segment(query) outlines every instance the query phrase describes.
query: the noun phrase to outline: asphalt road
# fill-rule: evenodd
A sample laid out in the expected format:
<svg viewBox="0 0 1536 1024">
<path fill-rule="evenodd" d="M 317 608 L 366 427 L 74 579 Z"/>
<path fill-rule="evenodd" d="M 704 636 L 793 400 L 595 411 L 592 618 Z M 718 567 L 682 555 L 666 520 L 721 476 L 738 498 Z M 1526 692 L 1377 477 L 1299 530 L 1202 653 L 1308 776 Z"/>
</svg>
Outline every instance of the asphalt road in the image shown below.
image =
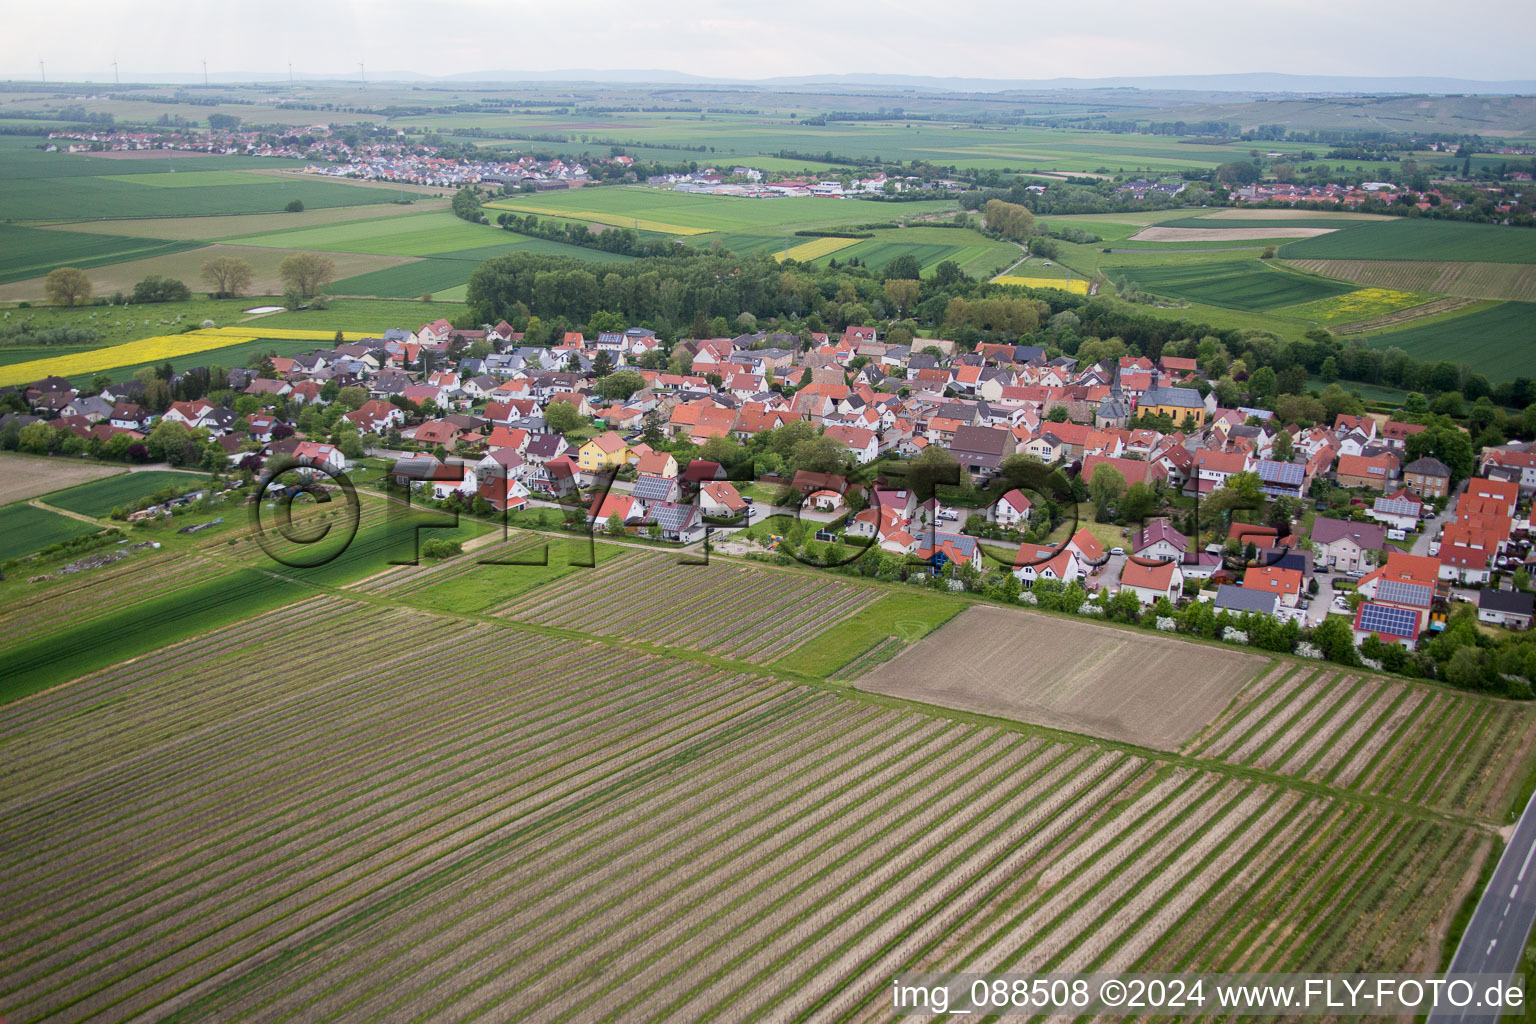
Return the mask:
<svg viewBox="0 0 1536 1024">
<path fill-rule="evenodd" d="M 1525 808 L 1461 939 L 1446 976 L 1477 974 L 1508 976 L 1517 972 L 1522 954 L 1536 916 L 1536 795 Z M 1451 1024 L 1456 1021 L 1494 1018 L 1494 1011 L 1463 1011 L 1435 1012 L 1428 1017 L 1429 1024 Z"/>
</svg>

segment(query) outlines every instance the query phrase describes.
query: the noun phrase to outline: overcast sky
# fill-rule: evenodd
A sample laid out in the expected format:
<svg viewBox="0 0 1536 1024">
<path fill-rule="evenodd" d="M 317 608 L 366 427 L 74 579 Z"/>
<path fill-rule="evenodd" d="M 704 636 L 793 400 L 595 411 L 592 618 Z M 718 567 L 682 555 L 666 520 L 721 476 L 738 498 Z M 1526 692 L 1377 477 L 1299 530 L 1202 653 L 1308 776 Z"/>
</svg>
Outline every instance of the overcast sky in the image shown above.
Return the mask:
<svg viewBox="0 0 1536 1024">
<path fill-rule="evenodd" d="M 17 0 L 9 5 L 0 39 L 0 76 L 36 78 L 39 58 L 48 62 L 49 77 L 109 81 L 114 57 L 125 80 L 161 73 L 199 73 L 206 57 L 211 72 L 286 72 L 290 61 L 299 75 L 354 72 L 359 60 L 381 76 L 392 70 L 437 74 L 489 70 L 600 68 L 666 69 L 716 77 L 747 78 L 851 72 L 994 78 L 1100 77 L 1264 71 L 1331 75 L 1440 76 L 1487 80 L 1536 78 L 1527 0 L 1397 0 L 1389 5 L 1335 0 L 1254 0 L 1233 5 L 1192 0 L 1087 4 L 1036 0 L 874 0 L 865 2 L 708 0 L 700 5 L 648 4 L 634 0 L 242 0 Z"/>
</svg>

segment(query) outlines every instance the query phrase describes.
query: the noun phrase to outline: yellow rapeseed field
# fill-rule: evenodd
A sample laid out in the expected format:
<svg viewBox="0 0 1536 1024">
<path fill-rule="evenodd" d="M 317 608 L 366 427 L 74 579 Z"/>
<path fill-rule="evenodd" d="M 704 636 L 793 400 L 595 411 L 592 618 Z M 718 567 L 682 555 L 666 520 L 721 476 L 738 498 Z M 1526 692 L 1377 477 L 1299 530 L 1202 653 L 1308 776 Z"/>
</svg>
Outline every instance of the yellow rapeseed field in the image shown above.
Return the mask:
<svg viewBox="0 0 1536 1024">
<path fill-rule="evenodd" d="M 214 328 L 197 330 L 182 334 L 149 337 L 118 345 L 77 353 L 0 366 L 0 386 L 27 383 L 50 376 L 68 377 L 142 363 L 170 359 L 265 338 L 301 340 L 332 341 L 336 332 L 263 329 L 258 332 L 239 328 Z M 343 334 L 346 340 L 358 340 L 370 335 L 354 332 Z"/>
<path fill-rule="evenodd" d="M 775 254 L 775 259 L 780 262 L 790 259 L 807 262 L 859 243 L 863 239 L 834 237 L 818 237 Z"/>
<path fill-rule="evenodd" d="M 1077 278 L 1068 280 L 1064 279 L 1002 275 L 993 279 L 993 283 L 1034 288 L 1053 288 L 1083 295 L 1088 294 L 1089 286 L 1086 279 Z"/>
</svg>

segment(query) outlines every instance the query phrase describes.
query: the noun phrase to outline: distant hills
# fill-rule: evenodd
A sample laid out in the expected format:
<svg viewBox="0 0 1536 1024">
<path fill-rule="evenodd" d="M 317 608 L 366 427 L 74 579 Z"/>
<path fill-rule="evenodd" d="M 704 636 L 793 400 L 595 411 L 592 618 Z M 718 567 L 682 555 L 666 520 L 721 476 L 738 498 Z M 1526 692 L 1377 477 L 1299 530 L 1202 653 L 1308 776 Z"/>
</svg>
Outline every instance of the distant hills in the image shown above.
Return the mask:
<svg viewBox="0 0 1536 1024">
<path fill-rule="evenodd" d="M 554 71 L 486 70 L 435 76 L 405 71 L 368 71 L 369 83 L 403 82 L 514 83 L 572 83 L 736 86 L 792 91 L 804 90 L 877 89 L 978 93 L 1132 90 L 1163 92 L 1180 91 L 1245 94 L 1253 97 L 1284 95 L 1320 96 L 1375 94 L 1536 94 L 1536 80 L 1484 81 L 1444 77 L 1414 76 L 1389 77 L 1305 75 L 1264 72 L 1232 74 L 1033 79 L 968 78 L 856 73 L 745 79 L 717 78 L 659 69 L 567 69 Z M 209 80 L 220 84 L 286 82 L 287 73 L 235 72 L 209 75 Z M 199 84 L 204 80 L 201 73 L 132 74 L 132 81 L 140 83 Z M 354 73 L 301 75 L 310 82 L 357 80 Z"/>
</svg>

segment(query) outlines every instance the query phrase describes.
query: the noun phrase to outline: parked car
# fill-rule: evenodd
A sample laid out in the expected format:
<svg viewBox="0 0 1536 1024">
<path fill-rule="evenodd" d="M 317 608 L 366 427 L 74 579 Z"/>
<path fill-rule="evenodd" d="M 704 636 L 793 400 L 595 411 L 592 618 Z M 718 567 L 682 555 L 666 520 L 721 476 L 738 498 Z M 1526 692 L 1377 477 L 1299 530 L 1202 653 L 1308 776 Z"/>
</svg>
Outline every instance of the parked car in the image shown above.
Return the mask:
<svg viewBox="0 0 1536 1024">
<path fill-rule="evenodd" d="M 1120 546 L 1116 546 L 1110 549 L 1110 554 L 1118 556 L 1125 554 L 1125 549 Z"/>
<path fill-rule="evenodd" d="M 751 506 L 755 504 L 755 500 L 752 496 L 748 495 L 742 495 L 742 500 L 746 505 Z"/>
</svg>

